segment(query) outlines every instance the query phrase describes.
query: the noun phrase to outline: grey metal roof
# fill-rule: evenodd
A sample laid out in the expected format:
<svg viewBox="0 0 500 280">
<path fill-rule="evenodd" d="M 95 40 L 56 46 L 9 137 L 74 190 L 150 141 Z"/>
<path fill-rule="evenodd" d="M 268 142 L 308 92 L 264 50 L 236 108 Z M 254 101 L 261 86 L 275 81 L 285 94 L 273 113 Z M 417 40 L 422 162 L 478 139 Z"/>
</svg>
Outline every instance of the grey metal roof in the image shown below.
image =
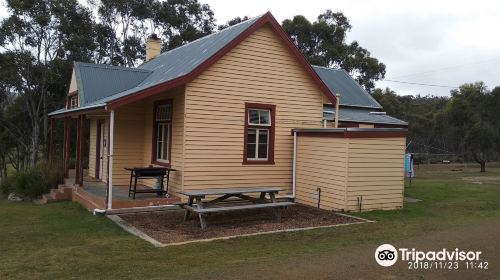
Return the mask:
<svg viewBox="0 0 500 280">
<path fill-rule="evenodd" d="M 318 66 L 313 66 L 313 68 L 330 90 L 333 93 L 340 94 L 340 105 L 364 107 L 379 108 L 383 107 L 367 92 L 345 71 L 341 69 L 335 69 Z"/>
<path fill-rule="evenodd" d="M 343 107 L 339 107 L 339 121 L 357 122 L 366 123 L 384 124 L 405 125 L 409 124 L 406 122 L 385 114 L 380 114 L 380 112 L 377 114 L 370 113 L 374 111 L 373 110 L 361 108 Z"/>
<path fill-rule="evenodd" d="M 76 62 L 75 65 L 75 71 L 80 101 L 80 107 L 84 107 L 93 103 L 98 100 L 135 87 L 141 83 L 151 72 L 150 70 L 123 67 L 100 64 L 95 64 Z"/>
</svg>

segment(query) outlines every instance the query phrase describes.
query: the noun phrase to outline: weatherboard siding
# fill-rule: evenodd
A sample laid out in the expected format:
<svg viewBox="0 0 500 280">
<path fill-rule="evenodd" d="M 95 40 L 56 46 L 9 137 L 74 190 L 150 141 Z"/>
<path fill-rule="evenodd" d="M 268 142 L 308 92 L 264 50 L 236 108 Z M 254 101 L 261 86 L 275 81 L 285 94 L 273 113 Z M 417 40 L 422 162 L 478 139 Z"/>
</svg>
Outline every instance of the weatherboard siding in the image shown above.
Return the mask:
<svg viewBox="0 0 500 280">
<path fill-rule="evenodd" d="M 319 202 L 320 208 L 330 210 L 343 210 L 345 207 L 345 194 L 347 170 L 348 150 L 348 139 L 342 138 L 308 137 L 297 137 L 297 144 L 296 190 L 296 200 L 300 203 L 312 206 L 317 207 Z M 322 190 L 320 194 L 318 189 Z"/>
<path fill-rule="evenodd" d="M 95 177 L 96 167 L 96 149 L 97 127 L 97 119 L 90 119 L 89 122 L 89 148 L 88 165 L 89 163 L 88 170 L 88 175 L 91 177 Z"/>
<path fill-rule="evenodd" d="M 95 174 L 96 168 L 96 155 L 97 149 L 96 145 L 97 131 L 97 121 L 103 121 L 104 129 L 104 139 L 106 144 L 108 143 L 108 138 L 109 120 L 107 116 L 89 115 L 91 116 L 87 116 L 89 119 L 89 139 L 88 162 L 89 163 L 88 170 L 88 177 L 96 178 Z M 107 171 L 108 149 L 105 145 L 103 153 L 103 160 L 102 181 L 107 183 Z"/>
<path fill-rule="evenodd" d="M 68 93 L 72 93 L 76 91 L 77 91 L 78 87 L 77 89 L 77 83 L 75 69 L 73 69 L 72 74 L 71 80 Z"/>
<path fill-rule="evenodd" d="M 171 99 L 173 103 L 172 122 L 172 133 L 171 156 L 171 167 L 177 170 L 170 174 L 170 191 L 177 191 L 182 189 L 183 171 L 183 158 L 184 126 L 184 88 L 179 88 L 157 95 L 142 102 L 145 109 L 143 113 L 144 115 L 143 127 L 144 127 L 142 147 L 142 164 L 139 166 L 148 166 L 152 164 L 153 122 L 154 101 L 159 100 Z M 144 180 L 145 185 L 153 186 L 156 180 Z"/>
<path fill-rule="evenodd" d="M 113 185 L 128 185 L 130 178 L 130 172 L 124 169 L 128 167 L 146 167 L 152 165 L 152 153 L 153 119 L 154 101 L 159 100 L 172 99 L 173 103 L 172 137 L 171 154 L 171 166 L 177 170 L 171 174 L 170 181 L 171 191 L 180 190 L 182 185 L 183 142 L 184 104 L 184 94 L 183 90 L 172 90 L 138 102 L 115 109 L 115 128 L 114 143 L 113 166 Z M 138 182 L 151 187 L 155 184 L 155 179 L 144 179 Z"/>
<path fill-rule="evenodd" d="M 287 192 L 291 192 L 293 139 L 290 129 L 298 127 L 320 127 L 322 118 L 322 93 L 309 75 L 270 27 L 261 27 L 194 80 L 186 86 L 186 109 L 184 149 L 184 189 L 219 188 L 270 186 L 283 187 Z M 243 165 L 245 102 L 276 105 L 274 165 Z"/>
<path fill-rule="evenodd" d="M 362 198 L 362 210 L 382 209 L 387 210 L 401 208 L 403 204 L 404 180 L 404 156 L 406 140 L 403 136 L 399 138 L 353 138 L 349 140 L 349 155 L 347 193 L 347 210 L 358 210 L 358 198 Z"/>
<path fill-rule="evenodd" d="M 298 202 L 317 207 L 319 199 L 321 209 L 334 210 L 359 211 L 359 201 L 361 201 L 361 211 L 380 209 L 385 210 L 397 209 L 403 207 L 404 175 L 404 159 L 405 137 L 393 138 L 342 138 L 311 136 L 299 136 L 297 144 L 297 173 L 296 198 Z M 319 197 L 318 187 L 321 189 L 321 196 Z"/>
</svg>

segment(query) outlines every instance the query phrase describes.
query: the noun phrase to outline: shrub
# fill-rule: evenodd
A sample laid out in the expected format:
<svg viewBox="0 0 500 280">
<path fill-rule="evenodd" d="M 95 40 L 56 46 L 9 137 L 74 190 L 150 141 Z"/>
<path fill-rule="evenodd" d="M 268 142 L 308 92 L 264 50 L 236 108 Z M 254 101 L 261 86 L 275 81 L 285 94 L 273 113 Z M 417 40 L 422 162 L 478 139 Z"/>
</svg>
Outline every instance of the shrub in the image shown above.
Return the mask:
<svg viewBox="0 0 500 280">
<path fill-rule="evenodd" d="M 36 198 L 50 191 L 50 189 L 55 188 L 64 181 L 61 164 L 43 161 L 38 163 L 33 166 L 7 177 L 0 186 L 2 193 L 7 194 L 13 192 L 29 200 Z"/>
</svg>

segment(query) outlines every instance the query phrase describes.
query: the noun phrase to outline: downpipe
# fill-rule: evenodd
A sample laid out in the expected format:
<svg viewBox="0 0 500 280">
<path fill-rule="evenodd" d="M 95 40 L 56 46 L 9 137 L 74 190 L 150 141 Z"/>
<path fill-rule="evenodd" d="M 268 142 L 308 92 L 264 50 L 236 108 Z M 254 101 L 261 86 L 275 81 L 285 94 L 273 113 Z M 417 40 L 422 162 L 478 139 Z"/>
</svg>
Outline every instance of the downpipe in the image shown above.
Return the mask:
<svg viewBox="0 0 500 280">
<path fill-rule="evenodd" d="M 296 171 L 297 151 L 297 133 L 298 132 L 294 131 L 293 136 L 293 154 L 292 173 L 292 195 L 283 196 L 286 198 L 288 198 L 295 202 L 296 194 Z"/>
<path fill-rule="evenodd" d="M 97 209 L 97 208 L 93 210 L 93 215 L 104 215 L 106 214 L 106 210 L 102 209 Z"/>
</svg>

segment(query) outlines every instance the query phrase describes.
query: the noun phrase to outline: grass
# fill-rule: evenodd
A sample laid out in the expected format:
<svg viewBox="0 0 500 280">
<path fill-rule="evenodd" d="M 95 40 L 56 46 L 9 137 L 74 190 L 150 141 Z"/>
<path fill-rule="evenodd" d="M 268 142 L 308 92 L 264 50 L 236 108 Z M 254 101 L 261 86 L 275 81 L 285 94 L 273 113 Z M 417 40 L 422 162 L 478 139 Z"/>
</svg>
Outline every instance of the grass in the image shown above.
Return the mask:
<svg viewBox="0 0 500 280">
<path fill-rule="evenodd" d="M 483 223 L 500 217 L 500 164 L 490 166 L 484 174 L 478 172 L 479 168 L 474 165 L 464 167 L 453 165 L 442 165 L 420 166 L 416 171 L 417 177 L 406 191 L 406 195 L 424 200 L 418 203 L 406 204 L 404 209 L 399 211 L 376 211 L 363 213 L 358 216 L 379 221 L 374 223 L 335 228 L 249 237 L 214 242 L 162 248 L 155 248 L 148 243 L 126 233 L 104 217 L 94 216 L 76 204 L 68 202 L 44 205 L 36 205 L 29 203 L 15 203 L 0 199 L 0 279 L 52 279 L 65 278 L 130 279 L 159 279 L 188 277 L 196 275 L 215 276 L 224 271 L 234 270 L 250 263 L 272 262 L 288 258 L 338 252 L 342 249 L 354 246 L 390 242 L 466 224 Z M 461 178 L 472 178 L 475 183 Z"/>
</svg>

